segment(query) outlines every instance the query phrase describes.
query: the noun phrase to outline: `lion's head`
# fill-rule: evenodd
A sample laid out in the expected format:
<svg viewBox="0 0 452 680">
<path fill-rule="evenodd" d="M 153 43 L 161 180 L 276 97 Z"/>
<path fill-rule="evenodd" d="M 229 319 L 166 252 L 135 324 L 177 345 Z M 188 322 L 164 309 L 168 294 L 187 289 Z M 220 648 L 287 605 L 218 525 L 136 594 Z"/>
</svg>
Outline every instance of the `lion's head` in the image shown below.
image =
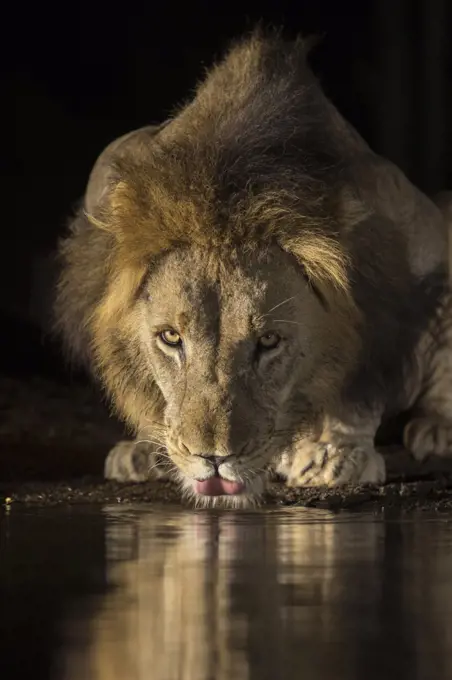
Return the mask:
<svg viewBox="0 0 452 680">
<path fill-rule="evenodd" d="M 306 66 L 303 43 L 287 44 L 277 38 L 266 39 L 256 35 L 233 49 L 225 61 L 212 70 L 192 101 L 162 128 L 130 135 L 103 155 L 93 171 L 83 207 L 62 247 L 64 262 L 57 305 L 58 320 L 72 346 L 87 353 L 118 411 L 136 429 L 161 444 L 186 487 L 207 498 L 222 494 L 236 500 L 258 493 L 269 468 L 293 441 L 315 425 L 315 412 L 335 403 L 361 347 L 360 314 L 352 293 L 353 277 L 367 276 L 367 269 L 355 274 L 348 240 L 355 224 L 363 224 L 368 212 L 350 187 L 350 158 L 360 150 L 360 143 L 327 101 Z M 370 223 L 366 238 L 380 237 Z M 367 242 L 358 234 L 356 247 L 365 248 Z M 388 241 L 388 252 L 400 253 L 396 248 Z M 363 143 L 361 154 L 370 153 Z"/>
<path fill-rule="evenodd" d="M 205 495 L 251 493 L 261 490 L 261 480 L 273 459 L 309 424 L 316 392 L 323 393 L 327 384 L 333 392 L 344 365 L 340 358 L 331 316 L 324 302 L 309 284 L 297 260 L 274 244 L 250 253 L 229 249 L 179 248 L 164 256 L 146 280 L 131 312 L 129 344 L 139 347 L 141 371 L 154 380 L 163 400 L 164 443 L 168 454 L 180 472 L 186 487 Z M 143 432 L 155 433 L 152 420 L 145 412 L 139 425 Z"/>
<path fill-rule="evenodd" d="M 90 320 L 94 363 L 117 407 L 141 435 L 163 445 L 185 488 L 207 498 L 225 494 L 237 504 L 259 494 L 271 465 L 295 439 L 312 427 L 315 409 L 337 400 L 346 373 L 352 363 L 359 345 L 356 312 L 347 287 L 346 260 L 333 238 L 306 232 L 304 242 L 286 240 L 270 233 L 258 244 L 228 240 L 211 244 L 208 229 L 206 241 L 180 242 L 162 252 L 145 254 L 147 244 L 151 249 L 155 241 L 143 239 L 141 253 L 133 255 L 124 233 L 111 240 L 108 285 Z"/>
</svg>

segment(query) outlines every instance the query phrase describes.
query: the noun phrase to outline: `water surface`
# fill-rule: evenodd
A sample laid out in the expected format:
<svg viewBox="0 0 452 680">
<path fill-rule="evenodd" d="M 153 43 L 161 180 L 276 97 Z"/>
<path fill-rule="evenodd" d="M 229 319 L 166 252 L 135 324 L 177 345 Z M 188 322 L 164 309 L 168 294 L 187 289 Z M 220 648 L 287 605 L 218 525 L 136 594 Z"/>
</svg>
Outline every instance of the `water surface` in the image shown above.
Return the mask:
<svg viewBox="0 0 452 680">
<path fill-rule="evenodd" d="M 335 514 L 325 511 L 296 509 L 249 513 L 194 511 L 153 507 L 114 506 L 101 508 L 12 509 L 0 518 L 0 674 L 2 678 L 44 678 L 63 680 L 316 680 L 452 680 L 452 523 L 445 517 L 430 518 L 421 514 L 389 519 L 376 515 Z"/>
</svg>

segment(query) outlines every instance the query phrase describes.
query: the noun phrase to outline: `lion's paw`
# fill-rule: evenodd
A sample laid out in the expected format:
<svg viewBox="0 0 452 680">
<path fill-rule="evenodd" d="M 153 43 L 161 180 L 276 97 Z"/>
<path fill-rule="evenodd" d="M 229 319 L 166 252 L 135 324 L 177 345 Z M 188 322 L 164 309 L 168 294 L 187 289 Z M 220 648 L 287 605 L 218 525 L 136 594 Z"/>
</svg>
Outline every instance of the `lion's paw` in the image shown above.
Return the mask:
<svg viewBox="0 0 452 680">
<path fill-rule="evenodd" d="M 153 478 L 160 478 L 164 476 L 164 470 L 158 466 L 157 456 L 151 443 L 141 442 L 123 440 L 117 443 L 110 451 L 107 456 L 104 467 L 104 478 L 124 482 L 132 481 L 135 482 L 143 482 Z"/>
<path fill-rule="evenodd" d="M 452 423 L 446 421 L 434 416 L 423 416 L 412 419 L 405 427 L 403 438 L 405 447 L 411 452 L 415 459 L 421 461 L 429 455 L 435 455 L 443 457 L 452 457 Z"/>
<path fill-rule="evenodd" d="M 347 444 L 338 446 L 316 442 L 308 442 L 295 451 L 287 477 L 287 485 L 291 487 L 320 486 L 338 486 L 348 484 L 383 484 L 386 479 L 386 468 L 384 459 L 373 447 Z"/>
</svg>

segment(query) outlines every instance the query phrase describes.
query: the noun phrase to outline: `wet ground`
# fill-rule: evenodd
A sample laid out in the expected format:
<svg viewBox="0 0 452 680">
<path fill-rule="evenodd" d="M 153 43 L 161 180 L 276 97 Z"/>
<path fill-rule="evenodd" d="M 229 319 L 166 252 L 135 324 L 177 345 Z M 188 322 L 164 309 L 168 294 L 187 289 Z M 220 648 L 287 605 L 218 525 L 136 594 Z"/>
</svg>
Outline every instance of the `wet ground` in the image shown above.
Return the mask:
<svg viewBox="0 0 452 680">
<path fill-rule="evenodd" d="M 30 678 L 65 680 L 291 680 L 450 680 L 452 673 L 452 522 L 443 514 L 392 511 L 355 513 L 299 508 L 244 512 L 189 511 L 170 505 L 106 505 L 41 508 L 17 505 L 2 510 L 0 525 L 0 676 L 5 679 Z"/>
<path fill-rule="evenodd" d="M 403 481 L 398 480 L 381 487 L 359 486 L 349 486 L 338 489 L 312 488 L 295 490 L 286 488 L 283 483 L 277 481 L 271 484 L 261 502 L 261 508 L 290 507 L 322 508 L 335 511 L 349 509 L 367 511 L 382 512 L 386 509 L 402 509 L 406 511 L 421 510 L 427 512 L 448 513 L 452 514 L 452 474 L 426 473 L 421 480 Z M 124 505 L 141 503 L 151 505 L 161 503 L 192 507 L 192 502 L 181 499 L 178 487 L 166 482 L 126 483 L 107 482 L 98 477 L 84 477 L 65 481 L 35 482 L 18 482 L 0 483 L 0 503 L 5 507 L 22 505 L 44 507 L 63 505 L 110 504 Z"/>
</svg>

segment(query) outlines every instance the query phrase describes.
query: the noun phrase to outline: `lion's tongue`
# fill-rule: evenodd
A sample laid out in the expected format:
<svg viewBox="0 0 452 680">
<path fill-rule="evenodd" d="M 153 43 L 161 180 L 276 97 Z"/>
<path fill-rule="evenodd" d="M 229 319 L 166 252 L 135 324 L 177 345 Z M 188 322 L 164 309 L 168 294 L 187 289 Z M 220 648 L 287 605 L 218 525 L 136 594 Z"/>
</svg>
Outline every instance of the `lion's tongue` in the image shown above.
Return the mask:
<svg viewBox="0 0 452 680">
<path fill-rule="evenodd" d="M 230 481 L 217 476 L 215 476 L 208 479 L 199 481 L 197 479 L 195 487 L 197 493 L 210 496 L 229 495 L 234 495 L 242 493 L 244 489 L 243 483 Z"/>
</svg>

